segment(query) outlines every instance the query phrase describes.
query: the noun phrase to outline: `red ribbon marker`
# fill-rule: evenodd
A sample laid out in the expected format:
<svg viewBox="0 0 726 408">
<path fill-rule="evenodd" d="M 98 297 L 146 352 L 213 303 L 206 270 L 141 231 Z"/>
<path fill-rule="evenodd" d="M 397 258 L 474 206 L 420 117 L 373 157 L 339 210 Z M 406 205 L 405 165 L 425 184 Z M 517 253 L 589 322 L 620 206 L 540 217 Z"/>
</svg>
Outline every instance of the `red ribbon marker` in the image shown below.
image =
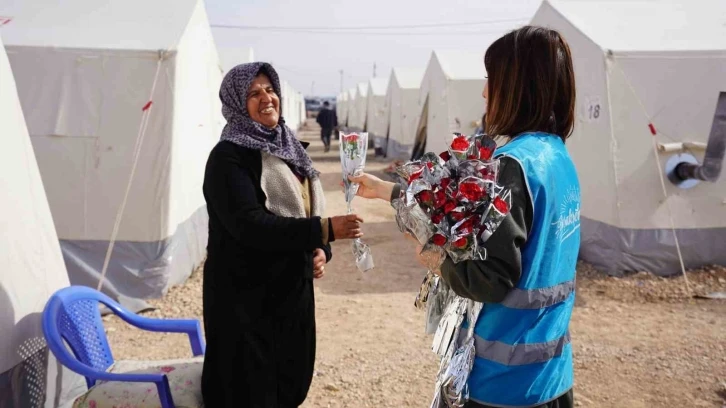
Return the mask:
<svg viewBox="0 0 726 408">
<path fill-rule="evenodd" d="M 146 111 L 150 108 L 153 103 L 153 101 L 148 101 L 144 106 L 142 109 L 142 111 Z"/>
<path fill-rule="evenodd" d="M 655 136 L 656 136 L 656 130 L 655 126 L 651 123 L 649 123 L 648 126 L 652 135 Z"/>
</svg>

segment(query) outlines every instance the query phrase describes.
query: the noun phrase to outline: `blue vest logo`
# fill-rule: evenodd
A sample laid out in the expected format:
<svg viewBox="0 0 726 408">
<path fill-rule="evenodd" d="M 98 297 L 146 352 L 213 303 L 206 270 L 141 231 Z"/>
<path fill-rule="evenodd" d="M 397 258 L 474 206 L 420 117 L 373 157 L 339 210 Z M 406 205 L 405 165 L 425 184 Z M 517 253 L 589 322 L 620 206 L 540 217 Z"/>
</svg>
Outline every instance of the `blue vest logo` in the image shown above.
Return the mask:
<svg viewBox="0 0 726 408">
<path fill-rule="evenodd" d="M 553 224 L 552 224 L 555 229 L 555 234 L 561 243 L 565 241 L 569 237 L 580 229 L 580 192 L 578 186 L 570 186 L 561 204 L 559 216 Z"/>
</svg>

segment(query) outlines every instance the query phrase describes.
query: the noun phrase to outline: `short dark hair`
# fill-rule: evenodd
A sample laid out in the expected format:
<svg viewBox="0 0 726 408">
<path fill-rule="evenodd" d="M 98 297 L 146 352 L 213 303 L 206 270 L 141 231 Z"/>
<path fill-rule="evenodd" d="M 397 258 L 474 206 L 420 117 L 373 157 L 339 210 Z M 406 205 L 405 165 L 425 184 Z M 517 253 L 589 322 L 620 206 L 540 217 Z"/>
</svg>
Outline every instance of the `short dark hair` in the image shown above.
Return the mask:
<svg viewBox="0 0 726 408">
<path fill-rule="evenodd" d="M 519 134 L 529 131 L 539 131 L 557 134 L 564 142 L 573 132 L 576 93 L 574 72 L 570 48 L 566 41 L 557 31 L 541 27 L 526 26 L 506 34 L 491 45 L 486 52 L 484 61 L 488 77 L 488 95 L 486 121 L 486 133 L 492 136 L 504 136 L 515 137 Z"/>
<path fill-rule="evenodd" d="M 328 101 L 324 101 L 323 104 L 323 106 L 329 106 L 329 102 Z"/>
</svg>

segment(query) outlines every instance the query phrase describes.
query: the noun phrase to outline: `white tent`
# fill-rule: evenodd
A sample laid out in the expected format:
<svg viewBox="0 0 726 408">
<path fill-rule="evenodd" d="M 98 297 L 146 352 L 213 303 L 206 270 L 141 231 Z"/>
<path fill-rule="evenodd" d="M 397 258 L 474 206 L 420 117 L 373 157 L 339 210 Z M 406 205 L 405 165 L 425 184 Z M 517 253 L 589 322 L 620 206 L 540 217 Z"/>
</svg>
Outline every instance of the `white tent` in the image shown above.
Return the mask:
<svg viewBox="0 0 726 408">
<path fill-rule="evenodd" d="M 420 87 L 424 73 L 424 69 L 415 69 L 393 68 L 391 74 L 386 95 L 386 103 L 389 116 L 389 123 L 387 143 L 385 148 L 387 157 L 395 159 L 403 159 L 407 160 L 411 158 L 421 107 L 418 102 Z"/>
<path fill-rule="evenodd" d="M 287 126 L 294 130 L 299 129 L 302 125 L 305 119 L 306 115 L 302 115 L 302 111 L 300 107 L 301 102 L 304 107 L 304 99 L 301 93 L 297 92 L 287 81 L 282 80 L 283 95 L 282 96 L 282 114 L 285 119 Z"/>
<path fill-rule="evenodd" d="M 3 141 L 0 157 L 0 220 L 2 227 L 0 238 L 0 346 L 0 405 L 10 407 L 54 407 L 68 397 L 67 392 L 74 375 L 60 366 L 49 352 L 43 338 L 41 326 L 41 313 L 47 301 L 56 290 L 69 285 L 68 279 L 43 185 L 18 98 L 15 84 L 5 51 L 0 40 L 0 131 Z"/>
<path fill-rule="evenodd" d="M 338 120 L 339 126 L 343 127 L 347 125 L 348 115 L 348 99 L 349 101 L 348 91 L 345 91 L 338 95 L 336 102 L 336 112 Z"/>
<path fill-rule="evenodd" d="M 680 189 L 665 179 L 665 196 L 660 177 L 672 157 L 690 150 L 700 162 L 713 122 L 719 92 L 726 91 L 726 1 L 706 0 L 697 2 L 677 1 L 545 1 L 532 19 L 533 24 L 551 27 L 561 32 L 569 43 L 573 54 L 577 85 L 577 120 L 574 134 L 568 142 L 568 147 L 577 165 L 582 189 L 581 227 L 582 237 L 581 257 L 611 274 L 644 270 L 664 275 L 679 272 L 680 264 L 671 227 L 672 218 L 686 267 L 696 267 L 710 263 L 726 264 L 726 207 L 725 203 L 726 177 L 722 174 L 717 183 L 702 182 L 691 189 Z M 655 154 L 653 144 L 665 151 Z M 650 124 L 657 134 L 651 135 Z"/>
<path fill-rule="evenodd" d="M 0 9 L 0 14 L 13 16 L 12 22 L 3 26 L 3 34 L 20 97 L 71 282 L 96 287 L 115 224 L 119 220 L 114 249 L 103 290 L 134 310 L 146 306 L 138 299 L 161 296 L 171 285 L 183 282 L 204 257 L 207 238 L 207 215 L 201 189 L 208 152 L 217 143 L 223 122 L 218 94 L 221 77 L 219 61 L 202 0 L 179 0 L 170 8 L 166 2 L 70 0 L 61 2 L 22 1 Z M 125 199 L 134 162 L 135 176 Z M 116 218 L 125 202 L 122 218 Z"/>
<path fill-rule="evenodd" d="M 369 139 L 374 140 L 377 149 L 382 149 L 386 139 L 388 130 L 388 116 L 386 104 L 386 91 L 388 84 L 388 78 L 373 78 L 368 81 L 367 96 L 368 94 L 366 112 L 367 124 L 366 128 L 369 134 Z"/>
<path fill-rule="evenodd" d="M 225 46 L 216 48 L 219 56 L 221 68 L 224 74 L 231 69 L 240 64 L 255 62 L 253 49 L 249 47 L 242 47 L 236 48 L 234 47 Z"/>
<path fill-rule="evenodd" d="M 426 69 L 419 93 L 419 103 L 421 107 L 421 114 L 417 128 L 414 155 L 429 151 L 438 152 L 445 150 L 453 132 L 465 134 L 473 133 L 484 113 L 485 103 L 482 95 L 485 79 L 485 70 L 483 60 L 484 52 L 470 53 L 459 51 L 434 51 Z"/>
<path fill-rule="evenodd" d="M 348 99 L 346 105 L 347 116 L 346 127 L 350 129 L 355 119 L 355 111 L 357 92 L 357 87 L 353 87 L 355 88 L 351 88 L 347 91 Z"/>
<path fill-rule="evenodd" d="M 349 108 L 349 113 L 348 126 L 353 130 L 358 131 L 362 131 L 366 130 L 366 120 L 368 92 L 368 83 L 360 83 L 354 89 L 355 97 Z"/>
<path fill-rule="evenodd" d="M 302 121 L 301 126 L 304 126 L 307 119 L 307 112 L 305 104 L 305 99 L 303 93 L 298 93 L 297 107 L 300 117 Z"/>
</svg>

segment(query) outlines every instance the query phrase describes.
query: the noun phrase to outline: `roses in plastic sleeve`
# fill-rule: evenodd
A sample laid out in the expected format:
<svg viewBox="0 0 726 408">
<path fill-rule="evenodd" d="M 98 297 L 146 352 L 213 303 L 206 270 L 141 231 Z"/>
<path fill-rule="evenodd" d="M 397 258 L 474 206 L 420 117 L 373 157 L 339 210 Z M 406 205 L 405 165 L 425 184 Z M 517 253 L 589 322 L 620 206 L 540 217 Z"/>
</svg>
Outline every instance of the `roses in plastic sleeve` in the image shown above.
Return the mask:
<svg viewBox="0 0 726 408">
<path fill-rule="evenodd" d="M 408 222 L 398 222 L 400 226 L 415 236 L 422 245 L 428 245 L 427 254 L 433 247 L 439 247 L 455 262 L 484 259 L 483 244 L 497 228 L 509 210 L 509 202 L 501 194 L 505 189 L 498 185 L 499 161 L 494 158 L 496 143 L 484 134 L 471 137 L 454 133 L 447 151 L 437 154 L 429 152 L 424 154 L 420 160 L 407 163 L 397 168 L 397 173 L 405 182 L 405 191 L 398 207 L 401 216 L 396 219 L 408 219 Z M 428 228 L 421 227 L 421 222 L 434 227 L 434 233 Z M 410 219 L 415 214 L 416 222 Z M 427 219 L 422 220 L 424 213 Z"/>
<path fill-rule="evenodd" d="M 510 190 L 504 190 L 501 196 L 497 195 L 492 201 L 486 214 L 486 217 L 483 223 L 480 236 L 482 241 L 486 241 L 490 237 L 503 221 L 509 213 L 511 205 L 511 194 Z"/>
<path fill-rule="evenodd" d="M 368 133 L 356 133 L 346 134 L 340 131 L 340 155 L 348 214 L 352 213 L 352 202 L 359 188 L 359 184 L 350 182 L 348 177 L 360 174 L 363 170 L 365 166 L 368 141 Z M 364 243 L 359 239 L 352 241 L 352 251 L 356 261 L 356 265 L 360 271 L 364 272 L 374 268 L 374 262 L 368 245 Z"/>
</svg>

